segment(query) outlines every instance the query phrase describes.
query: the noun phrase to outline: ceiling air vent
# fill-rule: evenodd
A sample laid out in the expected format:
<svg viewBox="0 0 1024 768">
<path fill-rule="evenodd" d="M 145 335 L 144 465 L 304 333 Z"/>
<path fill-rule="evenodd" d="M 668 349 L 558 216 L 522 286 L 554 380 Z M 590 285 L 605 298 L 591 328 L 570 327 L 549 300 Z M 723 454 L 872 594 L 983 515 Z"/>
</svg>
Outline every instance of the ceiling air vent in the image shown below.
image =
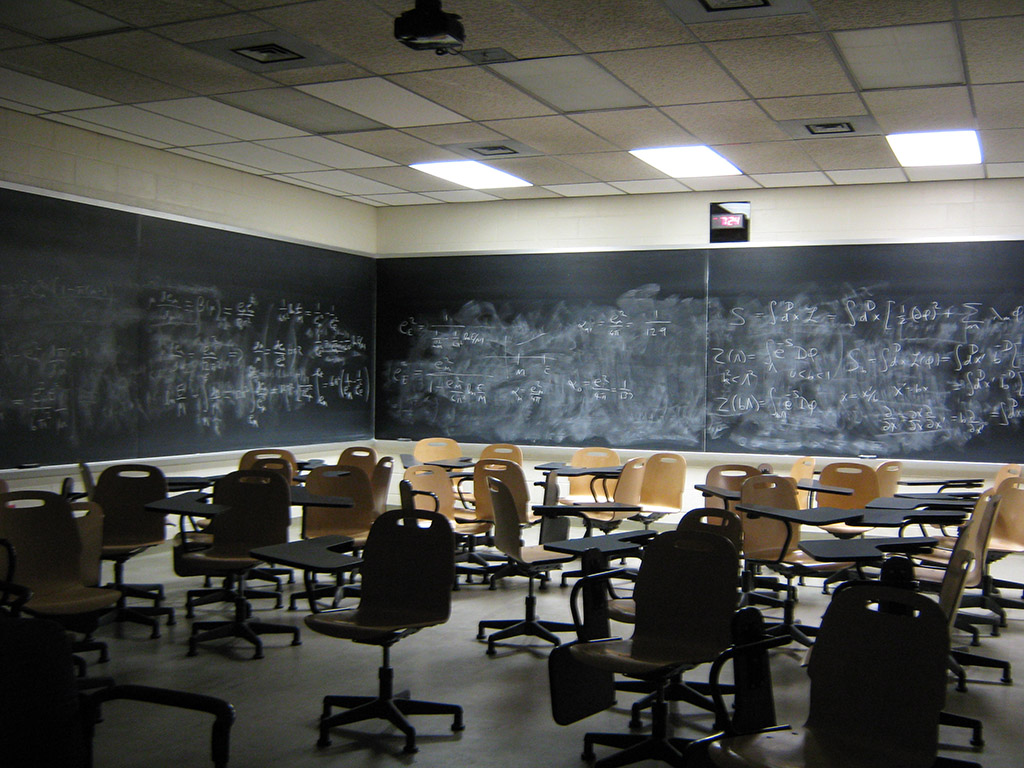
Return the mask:
<svg viewBox="0 0 1024 768">
<path fill-rule="evenodd" d="M 276 43 L 262 44 L 232 49 L 234 53 L 263 64 L 269 64 L 305 58 L 302 55 Z"/>
<path fill-rule="evenodd" d="M 810 123 L 805 124 L 805 128 L 811 135 L 826 135 L 855 133 L 855 128 L 851 123 L 846 121 L 832 122 Z"/>
<path fill-rule="evenodd" d="M 705 24 L 711 22 L 723 22 L 741 19 L 760 18 L 798 14 L 809 14 L 811 9 L 809 0 L 664 0 L 664 4 L 685 24 Z"/>
<path fill-rule="evenodd" d="M 487 157 L 502 156 L 513 156 L 520 153 L 513 148 L 506 145 L 484 145 L 486 146 L 469 147 L 470 151 L 474 152 L 479 155 Z"/>
<path fill-rule="evenodd" d="M 832 116 L 813 120 L 803 119 L 778 121 L 778 126 L 790 136 L 795 139 L 818 139 L 839 138 L 851 136 L 881 135 L 882 131 L 877 122 L 871 117 L 867 115 L 857 115 L 853 116 Z"/>
<path fill-rule="evenodd" d="M 538 151 L 520 142 L 497 136 L 490 141 L 480 141 L 465 143 L 444 145 L 444 148 L 465 157 L 476 160 L 483 158 L 508 158 L 531 157 L 539 155 Z"/>
<path fill-rule="evenodd" d="M 770 6 L 769 0 L 699 0 L 701 4 L 709 11 L 713 12 L 764 7 Z"/>
<path fill-rule="evenodd" d="M 463 51 L 462 56 L 477 65 L 483 65 L 508 62 L 517 61 L 516 57 L 501 48 L 489 48 L 487 49 L 479 49 L 468 51 Z"/>
</svg>

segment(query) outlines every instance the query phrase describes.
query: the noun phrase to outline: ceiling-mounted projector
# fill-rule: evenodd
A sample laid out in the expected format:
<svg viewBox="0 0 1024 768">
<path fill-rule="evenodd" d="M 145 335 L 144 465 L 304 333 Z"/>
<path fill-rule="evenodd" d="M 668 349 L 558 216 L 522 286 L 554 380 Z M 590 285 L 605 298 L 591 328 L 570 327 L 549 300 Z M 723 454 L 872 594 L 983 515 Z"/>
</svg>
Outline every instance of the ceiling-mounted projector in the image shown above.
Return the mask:
<svg viewBox="0 0 1024 768">
<path fill-rule="evenodd" d="M 447 53 L 456 54 L 460 52 L 465 39 L 464 29 L 458 14 L 442 12 L 440 0 L 416 0 L 414 9 L 402 13 L 394 22 L 394 37 L 407 46 L 417 50 L 434 50 L 439 56 Z"/>
</svg>

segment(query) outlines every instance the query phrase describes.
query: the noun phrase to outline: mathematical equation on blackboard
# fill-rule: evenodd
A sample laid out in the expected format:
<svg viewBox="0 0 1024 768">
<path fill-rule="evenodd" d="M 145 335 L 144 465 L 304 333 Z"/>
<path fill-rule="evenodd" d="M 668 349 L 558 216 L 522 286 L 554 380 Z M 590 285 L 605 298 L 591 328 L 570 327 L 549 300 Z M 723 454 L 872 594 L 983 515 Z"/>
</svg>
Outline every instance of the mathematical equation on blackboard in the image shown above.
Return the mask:
<svg viewBox="0 0 1024 768">
<path fill-rule="evenodd" d="M 704 353 L 692 344 L 693 334 L 703 327 L 703 308 L 700 302 L 661 294 L 658 285 L 646 285 L 623 293 L 613 306 L 559 303 L 526 311 L 504 311 L 487 302 L 473 301 L 433 316 L 412 316 L 401 321 L 396 329 L 409 350 L 402 358 L 383 361 L 382 385 L 389 415 L 398 424 L 434 423 L 439 429 L 454 428 L 485 441 L 556 442 L 581 441 L 600 433 L 622 445 L 657 441 L 669 435 L 688 434 L 697 448 L 703 423 L 702 381 L 691 376 L 694 352 Z"/>
<path fill-rule="evenodd" d="M 1011 300 L 1004 307 L 983 301 L 946 302 L 909 300 L 881 287 L 849 289 L 833 300 L 811 295 L 771 298 L 740 297 L 730 302 L 710 301 L 708 353 L 708 440 L 727 439 L 750 450 L 814 450 L 899 455 L 960 447 L 991 430 L 1019 423 L 1024 415 L 1024 307 Z"/>
</svg>

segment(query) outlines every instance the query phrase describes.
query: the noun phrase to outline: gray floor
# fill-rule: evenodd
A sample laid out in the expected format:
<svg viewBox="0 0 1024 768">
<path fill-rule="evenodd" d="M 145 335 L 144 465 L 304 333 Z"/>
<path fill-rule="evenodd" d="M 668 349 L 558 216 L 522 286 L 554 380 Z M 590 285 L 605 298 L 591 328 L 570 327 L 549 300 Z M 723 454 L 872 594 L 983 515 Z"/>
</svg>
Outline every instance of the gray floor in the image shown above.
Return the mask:
<svg viewBox="0 0 1024 768">
<path fill-rule="evenodd" d="M 240 641 L 224 641 L 201 648 L 198 657 L 186 657 L 189 623 L 181 609 L 177 626 L 164 628 L 161 639 L 149 639 L 148 630 L 140 626 L 103 627 L 97 635 L 110 643 L 112 660 L 104 665 L 90 664 L 90 673 L 113 675 L 117 681 L 165 686 L 214 694 L 228 699 L 238 711 L 232 735 L 232 766 L 367 766 L 413 764 L 425 767 L 546 766 L 552 768 L 579 768 L 583 733 L 591 730 L 626 731 L 631 694 L 622 695 L 618 706 L 570 727 L 556 726 L 550 715 L 546 661 L 550 645 L 517 641 L 490 658 L 475 637 L 477 621 L 485 617 L 510 618 L 522 615 L 526 580 L 507 579 L 494 591 L 470 585 L 454 593 L 452 619 L 445 625 L 425 630 L 401 641 L 393 650 L 397 689 L 410 688 L 415 697 L 461 704 L 465 711 L 466 730 L 454 735 L 446 717 L 415 717 L 420 751 L 412 757 L 402 754 L 403 739 L 390 727 L 374 721 L 335 731 L 332 746 L 318 750 L 316 723 L 324 693 L 372 694 L 376 691 L 380 649 L 302 631 L 302 646 L 292 647 L 284 636 L 267 637 L 264 660 L 251 660 L 251 647 Z M 145 704 L 109 704 L 95 742 L 96 766 L 174 768 L 207 765 L 206 717 Z M 983 719 L 987 746 L 979 753 L 969 749 L 966 731 L 943 728 L 944 754 L 972 758 L 988 768 L 1024 767 L 1020 718 L 1024 710 L 1024 682 L 1011 686 L 999 685 L 997 671 L 972 669 L 967 693 L 958 693 L 949 685 L 947 709 Z M 780 722 L 801 722 L 806 712 L 807 677 L 796 649 L 775 652 L 771 660 Z M 133 560 L 128 567 L 129 581 L 162 580 L 167 585 L 171 606 L 181 607 L 188 583 L 172 575 L 169 547 L 161 547 Z M 980 652 L 1008 659 L 1024 670 L 1024 611 L 1015 611 L 1000 637 L 984 637 Z M 568 620 L 568 591 L 554 586 L 538 594 L 541 617 Z M 710 716 L 680 705 L 675 716 L 677 735 L 701 736 L 710 728 Z M 814 584 L 802 588 L 799 615 L 805 623 L 815 623 L 828 600 Z M 256 604 L 258 616 L 301 626 L 304 614 Z M 998 573 L 1024 577 L 1024 558 L 997 563 Z M 202 609 L 202 618 L 220 615 L 220 608 Z M 615 625 L 626 636 L 629 627 Z"/>
</svg>

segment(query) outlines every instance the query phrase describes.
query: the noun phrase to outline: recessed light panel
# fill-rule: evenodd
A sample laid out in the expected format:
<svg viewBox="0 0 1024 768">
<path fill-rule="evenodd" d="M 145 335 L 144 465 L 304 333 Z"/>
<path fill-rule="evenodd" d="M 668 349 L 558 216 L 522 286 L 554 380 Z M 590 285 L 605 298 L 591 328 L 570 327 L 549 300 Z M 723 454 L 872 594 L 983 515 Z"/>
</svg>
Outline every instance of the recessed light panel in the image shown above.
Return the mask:
<svg viewBox="0 0 1024 768">
<path fill-rule="evenodd" d="M 977 133 L 973 131 L 942 131 L 940 132 L 928 132 L 891 134 L 886 137 L 893 152 L 903 167 L 981 164 L 981 151 Z"/>
<path fill-rule="evenodd" d="M 632 155 L 674 178 L 690 178 L 716 176 L 739 175 L 743 173 L 730 162 L 713 150 L 706 146 L 669 147 L 629 150 Z"/>
<path fill-rule="evenodd" d="M 524 180 L 476 161 L 452 161 L 448 162 L 420 163 L 409 166 L 415 169 L 472 189 L 488 189 L 533 186 L 530 182 Z"/>
</svg>

